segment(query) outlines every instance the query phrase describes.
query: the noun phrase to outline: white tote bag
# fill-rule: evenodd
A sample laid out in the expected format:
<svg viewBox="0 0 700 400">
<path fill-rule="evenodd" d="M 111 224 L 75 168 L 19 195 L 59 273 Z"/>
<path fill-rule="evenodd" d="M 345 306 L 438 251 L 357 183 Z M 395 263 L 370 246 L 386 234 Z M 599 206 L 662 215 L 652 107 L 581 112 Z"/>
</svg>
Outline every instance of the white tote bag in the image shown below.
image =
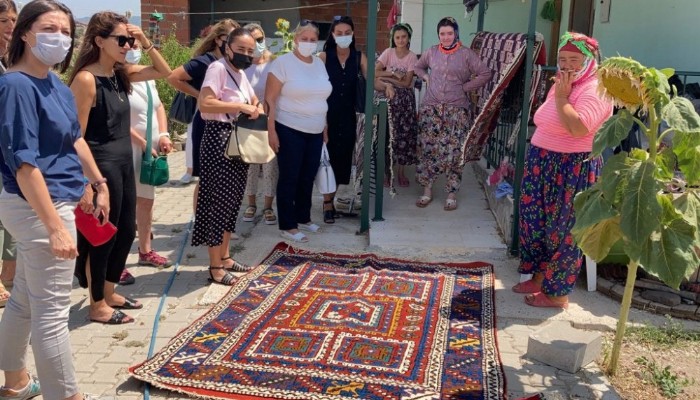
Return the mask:
<svg viewBox="0 0 700 400">
<path fill-rule="evenodd" d="M 325 143 L 323 143 L 319 168 L 315 180 L 315 184 L 322 195 L 323 194 L 328 194 L 336 192 L 337 188 L 334 173 L 330 163 L 327 148 Z"/>
</svg>

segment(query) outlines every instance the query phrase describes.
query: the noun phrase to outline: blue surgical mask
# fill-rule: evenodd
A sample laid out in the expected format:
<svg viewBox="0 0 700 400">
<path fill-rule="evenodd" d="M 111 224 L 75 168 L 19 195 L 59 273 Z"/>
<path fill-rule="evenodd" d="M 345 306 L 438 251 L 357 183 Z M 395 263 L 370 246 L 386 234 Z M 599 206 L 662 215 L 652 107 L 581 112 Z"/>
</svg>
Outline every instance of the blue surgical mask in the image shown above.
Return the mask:
<svg viewBox="0 0 700 400">
<path fill-rule="evenodd" d="M 353 35 L 349 35 L 339 36 L 334 35 L 334 38 L 338 47 L 345 49 L 350 47 L 351 44 L 353 39 Z"/>
<path fill-rule="evenodd" d="M 72 45 L 72 40 L 70 36 L 67 36 L 59 32 L 51 33 L 35 33 L 31 32 L 36 38 L 36 43 L 34 47 L 31 47 L 31 52 L 44 64 L 48 66 L 53 66 L 64 61 Z"/>
<path fill-rule="evenodd" d="M 256 41 L 256 47 L 254 51 L 254 56 L 255 58 L 259 58 L 262 57 L 263 54 L 266 49 L 266 46 L 264 41 L 261 43 L 257 43 Z"/>
<path fill-rule="evenodd" d="M 128 51 L 127 52 L 125 61 L 130 64 L 139 64 L 140 60 L 142 56 L 142 52 L 141 49 L 133 49 Z"/>
</svg>

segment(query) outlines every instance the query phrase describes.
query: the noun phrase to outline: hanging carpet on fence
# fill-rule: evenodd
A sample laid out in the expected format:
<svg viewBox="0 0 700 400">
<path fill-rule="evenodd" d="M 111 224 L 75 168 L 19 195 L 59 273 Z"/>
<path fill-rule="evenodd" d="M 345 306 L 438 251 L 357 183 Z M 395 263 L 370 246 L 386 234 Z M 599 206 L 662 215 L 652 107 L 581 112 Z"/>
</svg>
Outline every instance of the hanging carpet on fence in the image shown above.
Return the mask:
<svg viewBox="0 0 700 400">
<path fill-rule="evenodd" d="M 132 375 L 155 386 L 204 398 L 231 399 L 358 399 L 373 400 L 504 399 L 504 374 L 496 344 L 493 266 L 486 263 L 431 263 L 382 258 L 370 254 L 346 255 L 306 252 L 280 243 L 260 266 L 243 276 L 220 301 L 203 316 L 181 332 L 151 359 L 130 368 Z"/>
<path fill-rule="evenodd" d="M 503 94 L 508 85 L 520 68 L 524 68 L 527 43 L 527 35 L 518 33 L 502 33 L 478 32 L 472 42 L 470 47 L 479 55 L 493 73 L 491 80 L 484 86 L 476 91 L 478 96 L 476 117 L 468 134 L 463 150 L 463 162 L 480 160 L 486 141 L 495 128 L 503 98 Z M 537 32 L 533 60 L 539 64 L 547 63 L 542 50 L 543 36 Z M 534 84 L 540 83 L 540 79 L 534 79 Z M 531 90 L 531 99 L 537 91 Z"/>
</svg>

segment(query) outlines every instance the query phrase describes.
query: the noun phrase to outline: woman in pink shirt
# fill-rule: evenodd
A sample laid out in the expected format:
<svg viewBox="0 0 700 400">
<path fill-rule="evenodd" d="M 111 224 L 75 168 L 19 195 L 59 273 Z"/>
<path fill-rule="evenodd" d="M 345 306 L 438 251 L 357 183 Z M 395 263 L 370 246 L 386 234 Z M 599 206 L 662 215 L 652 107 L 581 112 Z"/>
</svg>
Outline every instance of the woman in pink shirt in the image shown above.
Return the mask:
<svg viewBox="0 0 700 400">
<path fill-rule="evenodd" d="M 460 187 L 464 164 L 462 156 L 467 134 L 474 119 L 472 114 L 469 93 L 485 85 L 491 77 L 491 72 L 475 52 L 460 43 L 458 25 L 453 17 L 445 17 L 438 23 L 437 28 L 440 43 L 424 51 L 415 67 L 415 74 L 427 83 L 427 92 L 422 101 L 419 113 L 419 151 L 416 173 L 418 182 L 423 186 L 424 194 L 417 199 L 416 206 L 422 208 L 427 207 L 432 200 L 432 185 L 442 173 L 447 175 L 445 190 L 447 194 L 444 209 L 448 211 L 457 209 L 457 193 Z"/>
<path fill-rule="evenodd" d="M 237 217 L 243 198 L 248 170 L 248 165 L 239 160 L 226 158 L 224 154 L 233 126 L 230 122 L 242 114 L 246 114 L 255 119 L 263 112 L 262 104 L 258 100 L 244 72 L 251 65 L 256 44 L 250 32 L 242 28 L 236 28 L 229 35 L 225 47 L 225 56 L 209 65 L 202 85 L 198 102 L 205 127 L 200 150 L 201 159 L 200 186 L 197 197 L 192 246 L 208 245 L 210 281 L 225 285 L 232 285 L 236 278 L 231 271 L 244 272 L 250 268 L 233 261 L 229 254 L 229 244 L 232 234 L 235 230 Z"/>
<path fill-rule="evenodd" d="M 525 165 L 520 203 L 520 274 L 534 274 L 533 279 L 514 285 L 513 292 L 527 294 L 524 301 L 531 306 L 563 308 L 568 308 L 568 294 L 573 290 L 582 262 L 582 251 L 575 245 L 570 231 L 575 221 L 573 202 L 574 196 L 594 183 L 601 167 L 601 159 L 589 159 L 594 135 L 600 127 L 612 114 L 612 104 L 597 94 L 598 81 L 596 75 L 598 52 L 598 44 L 596 40 L 577 33 L 567 33 L 562 36 L 559 47 L 558 60 L 559 71 L 545 101 L 536 112 L 534 119 L 537 128 L 532 138 Z"/>
</svg>

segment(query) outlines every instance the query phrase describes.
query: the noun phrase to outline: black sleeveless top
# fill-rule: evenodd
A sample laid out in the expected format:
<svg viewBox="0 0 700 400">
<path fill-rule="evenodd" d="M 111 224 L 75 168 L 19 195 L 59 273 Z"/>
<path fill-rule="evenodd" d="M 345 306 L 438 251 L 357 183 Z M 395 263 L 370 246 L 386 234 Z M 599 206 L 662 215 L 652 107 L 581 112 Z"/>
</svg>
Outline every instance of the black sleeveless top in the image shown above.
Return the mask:
<svg viewBox="0 0 700 400">
<path fill-rule="evenodd" d="M 121 80 L 116 75 L 112 78 L 95 76 L 96 94 L 96 101 L 95 106 L 91 108 L 84 138 L 88 144 L 95 160 L 116 161 L 122 160 L 131 162 L 132 154 L 130 134 L 130 105 L 127 93 Z"/>
<path fill-rule="evenodd" d="M 326 69 L 333 88 L 331 94 L 327 100 L 329 106 L 328 115 L 329 119 L 355 119 L 354 108 L 358 69 L 358 51 L 351 51 L 343 68 L 338 59 L 336 49 L 328 49 L 326 53 Z M 345 118 L 338 116 L 338 112 L 342 115 L 347 117 Z"/>
</svg>

